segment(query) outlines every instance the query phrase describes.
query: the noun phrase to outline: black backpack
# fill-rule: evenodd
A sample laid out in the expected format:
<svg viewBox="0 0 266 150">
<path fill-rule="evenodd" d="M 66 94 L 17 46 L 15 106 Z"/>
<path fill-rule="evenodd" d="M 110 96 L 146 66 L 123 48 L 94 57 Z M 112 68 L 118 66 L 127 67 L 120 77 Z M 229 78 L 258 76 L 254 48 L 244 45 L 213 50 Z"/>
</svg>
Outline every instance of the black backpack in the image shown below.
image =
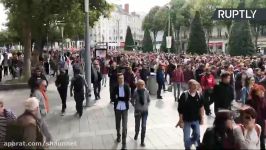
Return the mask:
<svg viewBox="0 0 266 150">
<path fill-rule="evenodd" d="M 84 88 L 83 90 L 84 84 L 82 76 L 78 75 L 77 77 L 76 75 L 74 82 L 73 81 L 74 92 L 80 92 L 84 90 Z"/>
</svg>

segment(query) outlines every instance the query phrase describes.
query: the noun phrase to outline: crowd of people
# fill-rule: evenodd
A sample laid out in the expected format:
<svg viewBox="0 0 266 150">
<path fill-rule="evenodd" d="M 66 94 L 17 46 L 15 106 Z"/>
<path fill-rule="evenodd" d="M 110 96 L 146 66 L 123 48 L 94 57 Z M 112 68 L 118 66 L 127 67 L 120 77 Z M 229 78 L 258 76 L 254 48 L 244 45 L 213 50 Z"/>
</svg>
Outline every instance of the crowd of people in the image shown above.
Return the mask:
<svg viewBox="0 0 266 150">
<path fill-rule="evenodd" d="M 121 121 L 122 123 L 122 149 L 126 149 L 126 145 L 128 114 L 129 105 L 134 106 L 135 126 L 135 134 L 134 139 L 137 141 L 141 123 L 141 146 L 145 146 L 146 125 L 149 112 L 150 94 L 147 84 L 151 84 L 152 74 L 155 74 L 154 83 L 157 87 L 157 99 L 165 99 L 161 96 L 162 91 L 173 91 L 174 100 L 178 103 L 178 109 L 179 119 L 176 126 L 183 129 L 184 137 L 183 137 L 185 149 L 191 149 L 192 145 L 200 149 L 265 149 L 265 134 L 266 104 L 265 95 L 266 81 L 265 58 L 262 56 L 239 56 L 235 57 L 224 55 L 187 55 L 183 54 L 179 55 L 164 53 L 109 52 L 106 58 L 94 57 L 92 60 L 91 78 L 95 100 L 101 100 L 101 87 L 106 87 L 109 76 L 110 103 L 114 106 L 115 121 L 117 133 L 117 142 L 121 142 Z M 46 140 L 51 142 L 52 138 L 48 130 L 45 121 L 45 117 L 49 111 L 49 101 L 46 91 L 48 84 L 47 76 L 56 76 L 55 84 L 62 101 L 62 108 L 61 115 L 65 115 L 68 88 L 70 82 L 70 96 L 74 96 L 76 104 L 77 115 L 82 118 L 83 112 L 83 102 L 86 96 L 90 96 L 90 89 L 83 75 L 84 62 L 82 58 L 83 57 L 50 52 L 48 57 L 43 59 L 39 66 L 35 67 L 32 76 L 29 81 L 29 86 L 31 90 L 30 97 L 26 103 L 26 111 L 22 116 L 30 118 L 35 115 L 34 119 L 42 125 L 40 133 L 43 133 Z M 200 142 L 200 125 L 204 124 L 204 115 L 216 115 L 213 127 L 207 129 L 203 136 L 203 140 Z M 236 117 L 232 111 L 232 104 L 234 100 L 241 104 L 240 117 L 238 124 L 233 123 Z M 69 77 L 69 67 L 73 66 L 73 76 L 71 80 Z M 214 103 L 214 112 L 211 111 L 210 106 Z M 19 122 L 21 117 L 17 117 Z M 36 122 L 36 127 L 40 124 Z M 37 104 L 38 110 L 35 109 Z M 4 60 L 2 65 L 5 65 Z"/>
</svg>

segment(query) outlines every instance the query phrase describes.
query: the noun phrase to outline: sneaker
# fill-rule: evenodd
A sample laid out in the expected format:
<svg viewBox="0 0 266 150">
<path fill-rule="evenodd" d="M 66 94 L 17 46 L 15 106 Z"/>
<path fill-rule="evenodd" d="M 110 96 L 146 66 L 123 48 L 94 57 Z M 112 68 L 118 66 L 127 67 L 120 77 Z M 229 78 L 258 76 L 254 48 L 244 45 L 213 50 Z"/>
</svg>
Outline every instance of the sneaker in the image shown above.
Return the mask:
<svg viewBox="0 0 266 150">
<path fill-rule="evenodd" d="M 145 143 L 143 143 L 145 142 L 141 143 L 140 147 L 141 145 L 141 147 L 145 147 Z"/>
<path fill-rule="evenodd" d="M 121 150 L 126 150 L 127 148 L 126 144 L 122 144 L 122 146 Z"/>
<path fill-rule="evenodd" d="M 64 116 L 65 114 L 65 112 L 63 112 L 62 111 L 61 116 Z"/>
<path fill-rule="evenodd" d="M 134 137 L 134 140 L 137 140 L 138 136 L 136 134 Z"/>
<path fill-rule="evenodd" d="M 157 99 L 163 99 L 162 96 L 158 96 L 160 97 L 157 97 Z"/>
<path fill-rule="evenodd" d="M 121 138 L 117 138 L 116 141 L 118 143 L 120 143 L 121 142 Z"/>
</svg>

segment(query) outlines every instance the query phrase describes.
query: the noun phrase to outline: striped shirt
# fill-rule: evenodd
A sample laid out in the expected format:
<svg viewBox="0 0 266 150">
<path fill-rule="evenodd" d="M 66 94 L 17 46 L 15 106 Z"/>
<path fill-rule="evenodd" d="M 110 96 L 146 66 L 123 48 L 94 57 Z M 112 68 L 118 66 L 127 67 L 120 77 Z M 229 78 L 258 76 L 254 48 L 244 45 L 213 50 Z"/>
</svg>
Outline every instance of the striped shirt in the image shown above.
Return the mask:
<svg viewBox="0 0 266 150">
<path fill-rule="evenodd" d="M 17 119 L 16 118 L 16 117 L 14 113 L 10 110 L 4 109 L 4 116 L 0 116 L 0 142 L 3 142 L 5 139 L 7 126 L 8 122 L 10 122 Z"/>
</svg>

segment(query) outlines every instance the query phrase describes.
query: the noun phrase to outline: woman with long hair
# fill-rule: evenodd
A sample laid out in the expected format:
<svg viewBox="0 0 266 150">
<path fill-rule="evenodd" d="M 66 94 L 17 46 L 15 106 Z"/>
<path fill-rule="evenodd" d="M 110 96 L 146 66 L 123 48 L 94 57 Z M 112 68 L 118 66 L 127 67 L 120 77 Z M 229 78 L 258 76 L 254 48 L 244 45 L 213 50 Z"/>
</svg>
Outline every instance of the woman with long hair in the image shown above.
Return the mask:
<svg viewBox="0 0 266 150">
<path fill-rule="evenodd" d="M 245 80 L 245 84 L 244 86 L 241 90 L 241 100 L 242 104 L 246 104 L 246 103 L 249 98 L 249 94 L 251 90 L 251 89 L 255 83 L 255 78 L 253 77 L 247 77 Z"/>
<path fill-rule="evenodd" d="M 208 128 L 205 133 L 201 144 L 200 149 L 220 150 L 229 149 L 234 149 L 235 146 L 233 138 L 233 116 L 230 110 L 220 110 L 216 113 L 216 117 L 213 124 L 213 127 Z"/>
<path fill-rule="evenodd" d="M 256 118 L 256 123 L 260 125 L 262 130 L 261 133 L 264 133 L 260 135 L 260 145 L 262 150 L 265 150 L 264 132 L 265 127 L 266 113 L 266 107 L 265 92 L 265 88 L 261 85 L 259 85 L 255 84 L 251 90 L 250 93 L 251 99 L 247 101 L 247 104 L 254 108 L 257 114 L 255 120 Z"/>
</svg>

